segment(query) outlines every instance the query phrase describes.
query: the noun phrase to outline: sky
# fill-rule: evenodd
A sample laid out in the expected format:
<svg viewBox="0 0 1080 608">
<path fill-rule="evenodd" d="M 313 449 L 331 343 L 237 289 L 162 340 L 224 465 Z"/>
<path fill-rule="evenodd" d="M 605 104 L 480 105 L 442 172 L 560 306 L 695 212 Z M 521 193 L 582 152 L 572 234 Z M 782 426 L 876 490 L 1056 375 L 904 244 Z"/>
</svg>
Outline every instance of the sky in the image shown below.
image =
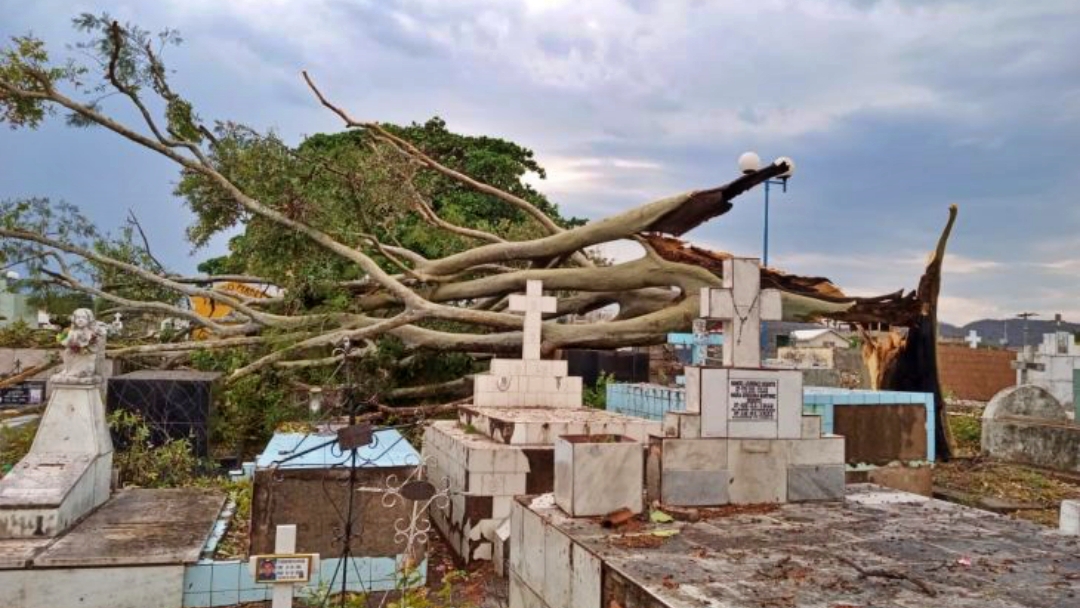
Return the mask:
<svg viewBox="0 0 1080 608">
<path fill-rule="evenodd" d="M 306 68 L 330 97 L 360 118 L 406 124 L 441 115 L 453 131 L 507 138 L 534 150 L 548 177 L 532 181 L 567 214 L 597 219 L 667 195 L 721 184 L 737 177 L 737 156 L 751 149 L 767 161 L 786 155 L 797 165 L 786 192 L 770 192 L 770 264 L 794 273 L 829 277 L 850 294 L 869 295 L 913 287 L 954 202 L 960 209 L 945 265 L 940 317 L 956 324 L 1030 310 L 1080 321 L 1080 169 L 1080 3 L 1073 0 L 771 0 L 747 1 L 665 0 L 371 0 L 194 0 L 66 2 L 0 0 L 0 39 L 32 32 L 63 58 L 80 38 L 69 21 L 80 12 L 105 13 L 148 29 L 178 28 L 185 42 L 166 53 L 174 84 L 206 119 L 235 120 L 299 143 L 305 135 L 341 130 L 340 122 L 314 101 L 299 75 Z M 183 234 L 193 215 L 172 192 L 179 173 L 170 162 L 100 129 L 69 129 L 58 118 L 33 132 L 0 129 L 0 199 L 43 195 L 80 205 L 103 229 L 117 229 L 131 208 L 145 225 L 157 255 L 178 270 L 191 271 L 199 260 L 224 252 L 224 238 L 195 253 Z M 759 188 L 735 200 L 735 209 L 687 235 L 697 245 L 749 256 L 761 256 L 764 192 Z M 134 118 L 117 98 L 104 108 L 122 119 Z M 633 256 L 632 247 L 615 245 L 608 252 L 619 257 Z"/>
</svg>

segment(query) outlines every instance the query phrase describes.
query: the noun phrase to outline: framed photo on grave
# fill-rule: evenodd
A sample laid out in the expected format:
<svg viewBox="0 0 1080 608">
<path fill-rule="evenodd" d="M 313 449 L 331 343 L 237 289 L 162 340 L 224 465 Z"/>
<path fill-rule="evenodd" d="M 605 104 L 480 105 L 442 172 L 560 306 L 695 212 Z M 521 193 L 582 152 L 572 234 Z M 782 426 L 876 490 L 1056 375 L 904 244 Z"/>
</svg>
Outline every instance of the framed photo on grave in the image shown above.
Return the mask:
<svg viewBox="0 0 1080 608">
<path fill-rule="evenodd" d="M 316 554 L 270 554 L 251 556 L 255 563 L 255 583 L 305 583 L 310 581 Z"/>
</svg>

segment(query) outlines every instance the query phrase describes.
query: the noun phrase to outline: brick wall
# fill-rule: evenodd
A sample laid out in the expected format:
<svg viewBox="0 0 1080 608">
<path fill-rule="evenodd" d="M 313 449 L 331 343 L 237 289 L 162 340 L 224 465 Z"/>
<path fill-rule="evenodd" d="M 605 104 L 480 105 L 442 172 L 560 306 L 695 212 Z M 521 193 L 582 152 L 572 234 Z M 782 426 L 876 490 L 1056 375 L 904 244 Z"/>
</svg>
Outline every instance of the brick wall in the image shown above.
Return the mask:
<svg viewBox="0 0 1080 608">
<path fill-rule="evenodd" d="M 939 369 L 943 390 L 958 399 L 988 401 L 999 391 L 1015 384 L 1015 371 L 1011 369 L 1010 364 L 1015 358 L 1015 352 L 999 349 L 972 349 L 965 345 L 938 344 Z"/>
</svg>

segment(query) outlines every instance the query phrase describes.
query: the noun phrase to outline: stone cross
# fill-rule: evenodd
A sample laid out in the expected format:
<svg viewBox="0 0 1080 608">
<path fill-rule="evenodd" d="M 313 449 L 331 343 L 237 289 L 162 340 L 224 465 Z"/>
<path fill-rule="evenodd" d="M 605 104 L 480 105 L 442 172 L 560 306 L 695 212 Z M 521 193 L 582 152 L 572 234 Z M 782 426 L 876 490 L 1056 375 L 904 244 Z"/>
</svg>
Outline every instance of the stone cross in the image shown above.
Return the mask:
<svg viewBox="0 0 1080 608">
<path fill-rule="evenodd" d="M 278 525 L 276 529 L 274 554 L 293 554 L 296 549 L 296 525 Z M 292 608 L 294 587 L 293 583 L 275 583 L 273 587 L 272 608 Z"/>
<path fill-rule="evenodd" d="M 701 318 L 723 320 L 723 367 L 761 368 L 761 320 L 781 320 L 781 299 L 779 291 L 772 289 L 760 290 L 760 261 L 755 258 L 731 258 L 723 261 L 722 288 L 702 288 L 701 301 Z"/>
<path fill-rule="evenodd" d="M 971 349 L 976 349 L 979 343 L 981 343 L 982 339 L 977 333 L 975 329 L 971 329 L 965 340 L 969 345 Z"/>
<path fill-rule="evenodd" d="M 526 295 L 517 294 L 511 295 L 509 301 L 509 310 L 516 312 L 523 312 L 525 316 L 524 323 L 522 359 L 527 360 L 540 360 L 542 313 L 554 313 L 557 309 L 557 298 L 543 295 L 542 280 L 527 280 Z"/>
</svg>

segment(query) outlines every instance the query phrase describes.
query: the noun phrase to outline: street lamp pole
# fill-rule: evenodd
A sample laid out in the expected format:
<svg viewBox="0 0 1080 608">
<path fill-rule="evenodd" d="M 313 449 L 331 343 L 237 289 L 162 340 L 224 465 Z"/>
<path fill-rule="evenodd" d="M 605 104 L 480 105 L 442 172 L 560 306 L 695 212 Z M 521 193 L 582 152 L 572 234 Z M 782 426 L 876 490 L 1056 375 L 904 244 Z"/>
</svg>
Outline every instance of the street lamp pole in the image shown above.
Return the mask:
<svg viewBox="0 0 1080 608">
<path fill-rule="evenodd" d="M 763 250 L 763 265 L 767 267 L 769 258 L 769 214 L 770 192 L 770 186 L 781 186 L 782 192 L 786 193 L 787 177 L 780 179 L 769 179 L 764 182 L 764 194 L 765 198 L 764 211 L 764 227 Z"/>
<path fill-rule="evenodd" d="M 767 179 L 764 183 L 764 221 L 762 265 L 768 267 L 769 219 L 770 186 L 779 185 L 786 193 L 787 180 L 794 174 L 794 163 L 789 157 L 780 157 L 774 163 L 787 165 L 787 170 L 776 179 Z M 761 169 L 761 160 L 758 154 L 752 151 L 748 151 L 739 156 L 737 163 L 739 169 L 744 175 L 756 172 Z M 769 337 L 767 329 L 767 323 L 761 322 L 761 347 L 763 355 L 767 356 L 769 349 Z"/>
<path fill-rule="evenodd" d="M 769 179 L 764 182 L 764 219 L 762 264 L 767 267 L 769 262 L 769 226 L 770 186 L 781 186 L 782 192 L 786 192 L 787 183 L 794 171 L 794 163 L 790 158 L 780 157 L 775 162 L 788 164 L 788 170 L 776 179 Z M 760 158 L 755 152 L 749 151 L 741 155 L 738 160 L 738 168 L 745 174 L 754 172 L 760 169 L 761 163 Z"/>
</svg>

